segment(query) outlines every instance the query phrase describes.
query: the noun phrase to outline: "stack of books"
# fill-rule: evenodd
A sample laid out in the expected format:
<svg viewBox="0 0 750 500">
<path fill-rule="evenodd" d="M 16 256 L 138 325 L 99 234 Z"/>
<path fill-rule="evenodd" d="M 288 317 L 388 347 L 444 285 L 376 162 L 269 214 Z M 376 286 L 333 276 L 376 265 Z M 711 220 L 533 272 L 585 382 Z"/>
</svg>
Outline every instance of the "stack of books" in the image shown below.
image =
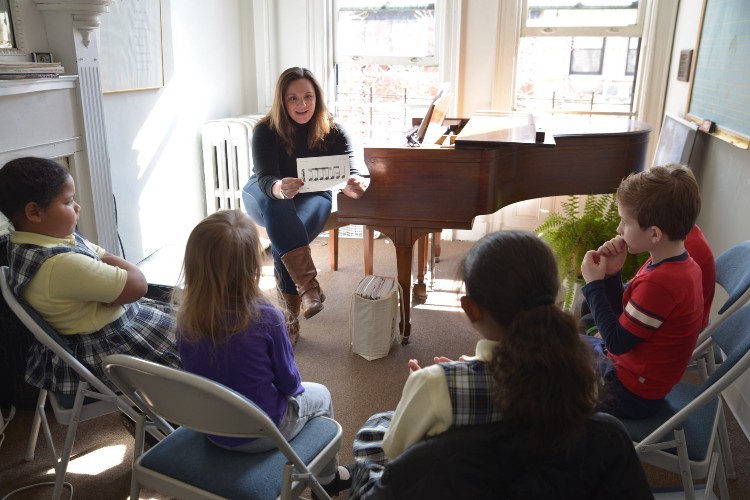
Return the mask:
<svg viewBox="0 0 750 500">
<path fill-rule="evenodd" d="M 25 62 L 17 62 L 13 63 L 0 63 L 0 80 L 26 79 L 47 78 L 55 78 L 64 73 L 64 67 L 59 63 L 55 62 L 47 63 Z"/>
<path fill-rule="evenodd" d="M 376 300 L 387 297 L 395 290 L 398 288 L 398 284 L 395 278 L 389 277 L 384 277 L 369 275 L 361 279 L 354 293 L 365 299 Z"/>
</svg>

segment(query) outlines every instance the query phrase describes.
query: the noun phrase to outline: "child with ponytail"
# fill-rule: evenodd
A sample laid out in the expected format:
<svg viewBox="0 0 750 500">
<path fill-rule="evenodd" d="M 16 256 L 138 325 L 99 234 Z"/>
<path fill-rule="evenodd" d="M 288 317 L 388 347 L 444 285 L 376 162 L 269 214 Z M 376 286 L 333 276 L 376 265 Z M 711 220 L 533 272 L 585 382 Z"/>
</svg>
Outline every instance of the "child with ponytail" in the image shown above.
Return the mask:
<svg viewBox="0 0 750 500">
<path fill-rule="evenodd" d="M 594 413 L 597 405 L 596 379 L 591 353 L 580 339 L 574 318 L 555 305 L 559 284 L 556 262 L 548 246 L 534 234 L 515 231 L 502 231 L 485 236 L 466 255 L 461 269 L 466 295 L 460 299 L 462 309 L 473 327 L 481 336 L 474 356 L 462 356 L 458 362 L 438 357 L 434 365 L 421 369 L 416 359 L 409 362 L 410 374 L 383 443 L 385 454 L 390 460 L 422 438 L 442 433 L 451 428 L 503 420 L 546 446 L 562 446 L 576 438 L 583 426 L 586 417 Z"/>
<path fill-rule="evenodd" d="M 381 412 L 370 418 L 355 436 L 354 449 L 356 464 L 350 499 L 471 498 L 582 498 L 652 498 L 643 470 L 626 431 L 612 423 L 614 416 L 596 414 L 598 401 L 597 380 L 593 354 L 578 333 L 575 319 L 556 305 L 559 282 L 555 258 L 546 243 L 533 233 L 503 230 L 483 237 L 467 254 L 461 268 L 466 293 L 459 302 L 472 327 L 481 335 L 474 356 L 462 356 L 457 362 L 437 356 L 433 365 L 421 368 L 416 360 L 409 360 L 410 373 L 395 412 Z"/>
</svg>

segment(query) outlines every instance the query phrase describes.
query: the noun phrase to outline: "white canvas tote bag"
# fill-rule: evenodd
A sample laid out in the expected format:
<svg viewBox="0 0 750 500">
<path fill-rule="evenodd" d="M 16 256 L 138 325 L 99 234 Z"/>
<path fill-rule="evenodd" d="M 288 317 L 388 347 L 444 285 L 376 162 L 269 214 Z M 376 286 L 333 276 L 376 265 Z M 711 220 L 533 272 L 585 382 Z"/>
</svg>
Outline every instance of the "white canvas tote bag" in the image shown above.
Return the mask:
<svg viewBox="0 0 750 500">
<path fill-rule="evenodd" d="M 401 341 L 403 333 L 399 330 L 400 308 L 404 306 L 401 298 L 403 291 L 395 278 L 368 275 L 361 280 L 352 295 L 350 315 L 351 351 L 370 361 L 387 356 L 394 341 Z"/>
</svg>

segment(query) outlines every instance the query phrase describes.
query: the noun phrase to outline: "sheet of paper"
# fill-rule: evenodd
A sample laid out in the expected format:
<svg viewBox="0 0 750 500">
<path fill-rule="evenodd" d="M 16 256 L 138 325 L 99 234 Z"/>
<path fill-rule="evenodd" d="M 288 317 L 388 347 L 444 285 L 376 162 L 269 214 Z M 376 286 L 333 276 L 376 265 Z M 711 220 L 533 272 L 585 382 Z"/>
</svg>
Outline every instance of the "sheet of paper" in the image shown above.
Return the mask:
<svg viewBox="0 0 750 500">
<path fill-rule="evenodd" d="M 339 189 L 343 189 L 350 174 L 349 161 L 349 155 L 334 155 L 328 156 L 301 158 L 297 158 L 297 168 L 298 176 L 304 183 L 299 192 L 314 192 Z"/>
<path fill-rule="evenodd" d="M 449 105 L 453 95 L 453 92 L 444 92 L 433 102 L 434 109 L 427 127 L 422 144 L 433 144 L 437 143 L 438 139 L 444 135 L 447 127 L 443 126 L 443 122 Z"/>
</svg>

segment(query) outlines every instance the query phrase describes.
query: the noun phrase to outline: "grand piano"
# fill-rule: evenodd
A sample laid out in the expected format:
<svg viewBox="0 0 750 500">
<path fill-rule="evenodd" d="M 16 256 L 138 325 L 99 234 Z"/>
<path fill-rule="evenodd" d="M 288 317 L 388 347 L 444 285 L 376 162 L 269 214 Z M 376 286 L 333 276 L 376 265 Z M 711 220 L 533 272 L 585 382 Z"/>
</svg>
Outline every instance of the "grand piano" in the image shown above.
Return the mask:
<svg viewBox="0 0 750 500">
<path fill-rule="evenodd" d="M 338 194 L 338 221 L 354 224 L 361 224 L 381 232 L 391 239 L 396 249 L 398 280 L 404 291 L 405 313 L 402 322 L 405 343 L 409 343 L 413 245 L 420 237 L 444 229 L 471 229 L 475 216 L 493 213 L 506 206 L 522 200 L 569 194 L 601 194 L 614 192 L 625 175 L 644 169 L 650 130 L 647 124 L 629 119 L 597 119 L 586 117 L 555 118 L 542 121 L 524 118 L 519 125 L 518 117 L 508 113 L 474 115 L 469 119 L 447 119 L 440 125 L 459 133 L 454 137 L 443 138 L 443 144 L 424 143 L 420 146 L 368 147 L 364 149 L 365 162 L 370 174 L 370 188 L 357 200 Z M 454 146 L 444 146 L 450 141 Z"/>
</svg>

